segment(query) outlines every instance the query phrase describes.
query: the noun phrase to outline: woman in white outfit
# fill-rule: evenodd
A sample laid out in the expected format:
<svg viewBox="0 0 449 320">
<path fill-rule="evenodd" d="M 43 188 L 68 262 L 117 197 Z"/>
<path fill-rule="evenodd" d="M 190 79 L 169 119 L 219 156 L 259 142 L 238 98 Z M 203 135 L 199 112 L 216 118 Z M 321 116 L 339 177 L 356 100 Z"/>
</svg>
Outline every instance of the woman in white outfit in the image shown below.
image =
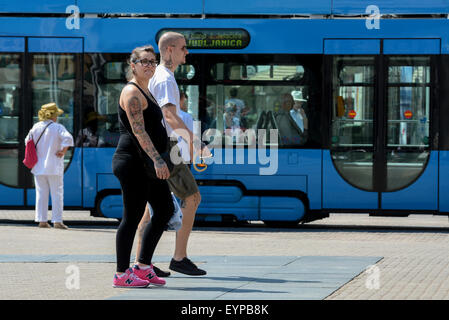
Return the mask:
<svg viewBox="0 0 449 320">
<path fill-rule="evenodd" d="M 41 135 L 39 142 L 36 148 L 38 161 L 31 171 L 34 177 L 36 192 L 36 206 L 35 221 L 39 223 L 39 227 L 45 228 L 49 228 L 48 219 L 48 209 L 49 193 L 51 193 L 52 205 L 52 220 L 55 228 L 64 229 L 69 229 L 63 223 L 62 219 L 63 207 L 63 192 L 64 156 L 69 147 L 74 146 L 73 137 L 62 124 L 57 123 L 57 117 L 63 113 L 63 110 L 59 109 L 55 103 L 49 103 L 42 106 L 38 114 L 40 121 L 34 125 L 25 139 L 26 144 L 29 139 L 33 138 L 35 145 Z"/>
</svg>

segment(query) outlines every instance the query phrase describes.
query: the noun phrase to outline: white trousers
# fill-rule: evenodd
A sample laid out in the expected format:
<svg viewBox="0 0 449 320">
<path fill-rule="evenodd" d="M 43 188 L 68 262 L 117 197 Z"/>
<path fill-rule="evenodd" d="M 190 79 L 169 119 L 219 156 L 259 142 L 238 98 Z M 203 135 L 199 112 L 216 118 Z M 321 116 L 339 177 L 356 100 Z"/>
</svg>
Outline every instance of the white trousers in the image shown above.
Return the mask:
<svg viewBox="0 0 449 320">
<path fill-rule="evenodd" d="M 48 222 L 48 212 L 49 194 L 51 194 L 52 206 L 52 222 L 62 222 L 63 204 L 63 176 L 55 175 L 35 175 L 34 178 L 36 193 L 35 222 Z"/>
</svg>

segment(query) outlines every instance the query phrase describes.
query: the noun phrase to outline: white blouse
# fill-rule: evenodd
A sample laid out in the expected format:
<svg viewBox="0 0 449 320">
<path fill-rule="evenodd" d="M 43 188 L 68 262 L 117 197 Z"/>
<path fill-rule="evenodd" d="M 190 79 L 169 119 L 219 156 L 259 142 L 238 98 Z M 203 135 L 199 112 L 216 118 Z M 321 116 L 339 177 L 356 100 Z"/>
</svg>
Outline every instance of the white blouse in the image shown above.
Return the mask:
<svg viewBox="0 0 449 320">
<path fill-rule="evenodd" d="M 39 137 L 49 122 L 53 122 L 53 123 L 48 126 L 36 147 L 38 161 L 31 171 L 35 175 L 58 175 L 62 176 L 64 172 L 64 157 L 60 158 L 56 156 L 56 153 L 66 147 L 70 147 L 74 146 L 73 137 L 62 124 L 56 123 L 51 120 L 44 121 L 41 121 L 35 124 L 30 131 L 25 139 L 25 145 L 31 137 L 32 135 L 35 145 Z"/>
</svg>

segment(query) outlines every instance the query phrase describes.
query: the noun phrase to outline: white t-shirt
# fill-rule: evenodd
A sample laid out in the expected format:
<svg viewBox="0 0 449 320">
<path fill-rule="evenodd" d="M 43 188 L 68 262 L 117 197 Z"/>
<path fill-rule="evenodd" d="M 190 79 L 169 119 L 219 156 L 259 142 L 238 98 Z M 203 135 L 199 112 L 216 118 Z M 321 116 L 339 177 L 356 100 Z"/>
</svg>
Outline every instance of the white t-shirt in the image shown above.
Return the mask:
<svg viewBox="0 0 449 320">
<path fill-rule="evenodd" d="M 235 98 L 230 98 L 225 101 L 225 106 L 230 106 L 235 105 L 236 109 L 235 112 L 237 117 L 241 117 L 240 116 L 241 111 L 245 108 L 245 104 L 241 99 Z"/>
<path fill-rule="evenodd" d="M 60 158 L 56 156 L 56 153 L 66 147 L 70 147 L 74 146 L 73 137 L 62 124 L 57 123 L 53 123 L 47 127 L 47 128 L 43 134 L 37 146 L 36 145 L 38 161 L 31 171 L 35 175 L 57 175 L 62 176 L 64 172 L 64 157 Z M 46 121 L 40 121 L 34 125 L 25 139 L 25 145 L 32 135 L 35 145 L 44 129 L 52 120 L 48 120 Z"/>
<path fill-rule="evenodd" d="M 290 113 L 291 115 L 294 120 L 298 126 L 301 130 L 302 131 L 304 131 L 304 122 L 303 117 L 299 111 L 292 109 L 291 108 Z"/>
<path fill-rule="evenodd" d="M 180 116 L 180 96 L 179 89 L 172 71 L 162 65 L 158 65 L 152 78 L 150 79 L 148 87 L 149 90 L 156 100 L 158 104 L 161 108 L 167 104 L 172 104 L 176 106 L 176 111 L 178 116 Z M 169 137 L 170 137 L 173 130 L 168 123 L 167 126 L 167 133 Z"/>
</svg>

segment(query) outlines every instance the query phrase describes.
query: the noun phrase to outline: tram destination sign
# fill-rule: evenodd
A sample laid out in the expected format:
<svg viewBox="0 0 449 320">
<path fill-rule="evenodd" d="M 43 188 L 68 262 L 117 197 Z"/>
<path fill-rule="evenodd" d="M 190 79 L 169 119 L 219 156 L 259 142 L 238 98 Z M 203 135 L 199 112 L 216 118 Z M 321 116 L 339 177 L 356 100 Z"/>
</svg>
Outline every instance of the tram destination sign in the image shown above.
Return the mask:
<svg viewBox="0 0 449 320">
<path fill-rule="evenodd" d="M 156 43 L 158 43 L 161 36 L 168 31 L 172 31 L 180 33 L 184 35 L 186 40 L 187 49 L 242 49 L 248 46 L 250 39 L 249 33 L 243 29 L 225 29 L 211 28 L 209 29 L 161 29 L 156 36 Z"/>
</svg>

